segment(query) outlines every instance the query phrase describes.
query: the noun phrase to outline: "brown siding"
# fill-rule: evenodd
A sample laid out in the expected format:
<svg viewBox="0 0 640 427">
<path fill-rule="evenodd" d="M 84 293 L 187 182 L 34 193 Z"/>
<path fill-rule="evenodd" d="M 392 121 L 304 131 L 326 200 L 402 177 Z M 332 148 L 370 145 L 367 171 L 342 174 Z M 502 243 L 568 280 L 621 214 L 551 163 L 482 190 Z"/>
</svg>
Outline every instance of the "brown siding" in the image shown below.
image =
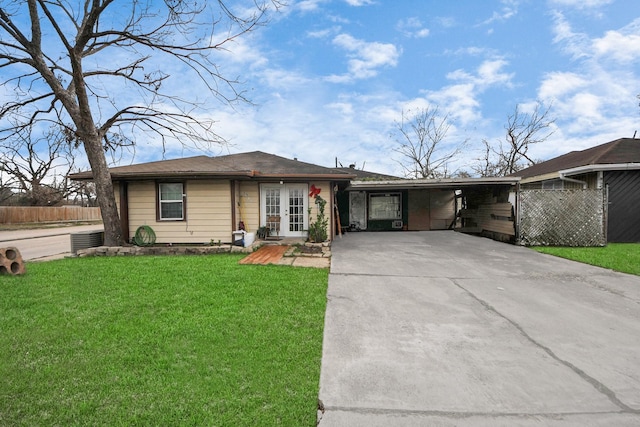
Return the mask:
<svg viewBox="0 0 640 427">
<path fill-rule="evenodd" d="M 408 190 L 408 222 L 407 226 L 409 231 L 421 231 L 430 230 L 430 190 Z"/>
<path fill-rule="evenodd" d="M 408 229 L 413 231 L 434 230 L 438 230 L 447 229 L 455 216 L 455 196 L 453 191 L 449 190 L 408 190 Z"/>
<path fill-rule="evenodd" d="M 430 226 L 431 230 L 440 230 L 447 229 L 455 217 L 455 193 L 451 190 L 432 190 L 430 206 L 431 216 Z"/>
</svg>

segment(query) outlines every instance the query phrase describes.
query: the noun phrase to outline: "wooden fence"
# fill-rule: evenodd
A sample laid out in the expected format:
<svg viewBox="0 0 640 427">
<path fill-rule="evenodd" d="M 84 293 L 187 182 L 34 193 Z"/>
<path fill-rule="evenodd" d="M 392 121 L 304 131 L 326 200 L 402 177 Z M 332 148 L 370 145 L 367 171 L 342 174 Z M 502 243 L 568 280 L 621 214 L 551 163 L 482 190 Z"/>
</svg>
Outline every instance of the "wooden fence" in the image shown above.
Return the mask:
<svg viewBox="0 0 640 427">
<path fill-rule="evenodd" d="M 101 221 L 101 217 L 100 208 L 96 207 L 63 206 L 59 207 L 24 207 L 0 206 L 0 224 L 40 223 L 55 222 L 88 221 Z"/>
</svg>

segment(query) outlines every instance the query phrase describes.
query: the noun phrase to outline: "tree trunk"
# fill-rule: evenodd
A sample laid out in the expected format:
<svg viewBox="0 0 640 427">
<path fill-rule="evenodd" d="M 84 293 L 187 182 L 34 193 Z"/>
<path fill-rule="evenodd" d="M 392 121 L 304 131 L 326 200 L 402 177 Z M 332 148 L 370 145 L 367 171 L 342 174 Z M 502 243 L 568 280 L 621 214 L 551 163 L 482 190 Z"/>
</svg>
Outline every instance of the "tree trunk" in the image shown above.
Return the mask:
<svg viewBox="0 0 640 427">
<path fill-rule="evenodd" d="M 96 189 L 98 206 L 100 207 L 104 228 L 104 246 L 122 246 L 124 242 L 122 232 L 111 176 L 105 159 L 104 150 L 99 137 L 96 132 L 92 132 L 90 136 L 86 137 L 83 141 L 88 160 L 90 164 Z"/>
</svg>

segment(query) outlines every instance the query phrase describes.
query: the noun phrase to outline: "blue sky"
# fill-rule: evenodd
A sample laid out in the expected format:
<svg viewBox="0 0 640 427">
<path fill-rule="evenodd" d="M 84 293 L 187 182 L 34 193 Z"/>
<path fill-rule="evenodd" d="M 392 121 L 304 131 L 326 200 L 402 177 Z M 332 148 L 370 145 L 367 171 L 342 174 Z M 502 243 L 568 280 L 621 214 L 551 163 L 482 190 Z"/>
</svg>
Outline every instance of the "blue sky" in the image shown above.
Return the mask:
<svg viewBox="0 0 640 427">
<path fill-rule="evenodd" d="M 496 141 L 504 138 L 504 125 L 518 103 L 526 112 L 538 99 L 551 106 L 550 117 L 556 119 L 554 135 L 533 149 L 534 157 L 543 160 L 571 151 L 588 148 L 620 137 L 631 137 L 640 126 L 640 112 L 637 96 L 640 92 L 640 4 L 635 0 L 464 0 L 452 2 L 428 0 L 292 0 L 287 7 L 272 15 L 270 24 L 226 47 L 231 51 L 221 56 L 223 71 L 239 72 L 255 105 L 220 111 L 218 132 L 232 143 L 223 152 L 259 150 L 329 166 L 338 162 L 381 172 L 400 174 L 399 157 L 392 149 L 398 145 L 390 135 L 402 111 L 437 106 L 441 112 L 448 113 L 452 124 L 445 143 L 453 145 L 468 140 L 468 146 L 451 169 L 464 169 L 481 154 L 482 140 Z"/>
<path fill-rule="evenodd" d="M 449 115 L 452 125 L 444 142 L 451 147 L 468 140 L 466 148 L 448 170 L 464 170 L 481 155 L 482 140 L 497 141 L 503 139 L 506 120 L 517 104 L 525 112 L 539 100 L 551 106 L 550 117 L 556 119 L 553 136 L 532 150 L 533 157 L 543 160 L 571 151 L 583 149 L 622 137 L 631 137 L 640 126 L 640 2 L 633 0 L 287 0 L 288 6 L 270 12 L 268 25 L 225 45 L 227 51 L 217 53 L 221 74 L 240 78 L 253 104 L 226 106 L 204 95 L 178 68 L 164 68 L 173 76 L 163 84 L 185 98 L 202 100 L 209 105 L 206 117 L 216 121 L 216 131 L 230 143 L 209 153 L 214 155 L 259 150 L 326 166 L 354 164 L 367 170 L 401 175 L 400 157 L 393 149 L 398 145 L 390 135 L 403 112 L 432 106 Z M 158 160 L 163 156 L 156 140 L 140 138 L 134 157 L 124 156 L 120 164 Z M 176 144 L 168 146 L 165 159 L 200 154 Z M 246 0 L 230 2 L 240 8 Z M 121 93 L 121 98 L 135 96 L 131 92 Z"/>
</svg>

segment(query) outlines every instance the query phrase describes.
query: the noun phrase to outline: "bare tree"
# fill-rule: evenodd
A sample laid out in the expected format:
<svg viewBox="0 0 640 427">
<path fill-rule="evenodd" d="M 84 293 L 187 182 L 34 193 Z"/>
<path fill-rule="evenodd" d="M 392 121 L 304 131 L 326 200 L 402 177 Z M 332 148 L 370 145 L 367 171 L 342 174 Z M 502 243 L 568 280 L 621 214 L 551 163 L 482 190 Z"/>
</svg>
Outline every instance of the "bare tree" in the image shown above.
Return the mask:
<svg viewBox="0 0 640 427">
<path fill-rule="evenodd" d="M 74 203 L 81 206 L 86 207 L 97 207 L 97 200 L 95 188 L 95 184 L 91 182 L 82 181 L 74 194 Z"/>
<path fill-rule="evenodd" d="M 537 162 L 530 155 L 529 151 L 532 146 L 546 141 L 554 132 L 552 126 L 555 120 L 550 118 L 550 106 L 546 107 L 539 101 L 531 113 L 523 113 L 517 104 L 513 113 L 507 117 L 505 140 L 492 145 L 488 140 L 483 140 L 483 156 L 472 167 L 473 171 L 482 176 L 507 176 L 532 165 Z"/>
<path fill-rule="evenodd" d="M 42 121 L 69 123 L 67 131 L 82 142 L 91 168 L 104 224 L 106 245 L 119 245 L 123 242 L 116 202 L 105 153 L 120 144 L 130 144 L 143 134 L 166 142 L 168 138 L 187 139 L 196 146 L 222 140 L 212 129 L 213 121 L 201 119 L 203 100 L 183 99 L 168 88 L 169 70 L 174 70 L 182 83 L 191 77 L 190 86 L 199 82 L 217 99 L 223 102 L 246 100 L 244 94 L 236 89 L 239 80 L 223 76 L 213 53 L 226 48 L 227 43 L 265 23 L 267 2 L 279 7 L 278 0 L 256 0 L 251 13 L 235 12 L 222 0 L 201 3 L 183 0 L 145 1 L 86 0 L 82 1 L 50 0 L 5 0 L 0 7 L 0 66 L 4 71 L 2 85 L 15 91 L 15 99 L 0 106 L 0 139 L 5 139 L 17 131 Z M 8 124 L 8 116 L 14 119 Z"/>
<path fill-rule="evenodd" d="M 4 182 L 4 177 L 0 173 L 0 206 L 7 205 L 11 205 L 14 197 L 14 193 L 12 189 Z"/>
<path fill-rule="evenodd" d="M 70 143 L 65 135 L 54 126 L 48 130 L 46 134 L 33 136 L 33 127 L 21 128 L 11 137 L 0 142 L 0 172 L 5 178 L 5 186 L 11 189 L 20 199 L 20 204 L 37 206 L 56 205 L 67 198 L 75 190 L 66 177 L 74 168 L 74 159 L 78 154 L 77 145 Z"/>
<path fill-rule="evenodd" d="M 393 136 L 399 145 L 393 150 L 403 156 L 399 162 L 403 169 L 406 177 L 413 178 L 444 178 L 449 177 L 448 163 L 460 153 L 464 143 L 451 150 L 444 150 L 444 140 L 451 126 L 447 115 L 440 116 L 438 107 L 420 109 L 414 113 L 402 111 L 401 121 L 395 123 Z"/>
</svg>

